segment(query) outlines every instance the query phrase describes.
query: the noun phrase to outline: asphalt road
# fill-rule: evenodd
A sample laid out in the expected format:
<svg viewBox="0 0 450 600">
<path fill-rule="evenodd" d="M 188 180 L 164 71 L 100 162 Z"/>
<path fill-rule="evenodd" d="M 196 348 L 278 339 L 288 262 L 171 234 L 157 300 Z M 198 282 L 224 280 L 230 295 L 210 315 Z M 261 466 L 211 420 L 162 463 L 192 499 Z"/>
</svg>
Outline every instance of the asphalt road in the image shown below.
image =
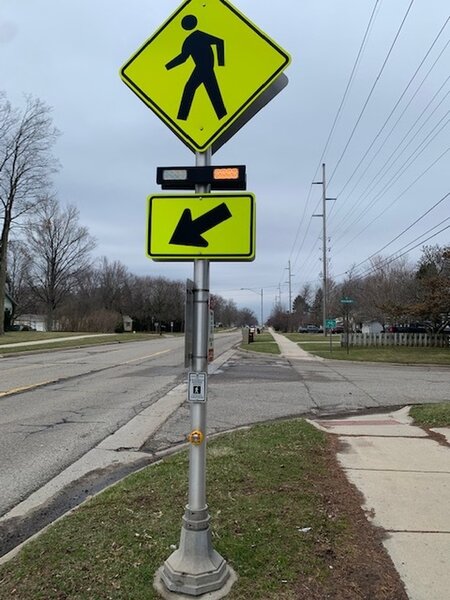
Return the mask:
<svg viewBox="0 0 450 600">
<path fill-rule="evenodd" d="M 375 363 L 361 363 L 329 360 L 321 361 L 287 360 L 281 357 L 237 351 L 209 380 L 208 405 L 208 432 L 214 433 L 253 423 L 307 414 L 314 415 L 347 414 L 354 411 L 378 410 L 387 407 L 403 406 L 409 404 L 450 401 L 450 366 L 416 366 Z M 189 419 L 188 408 L 183 405 L 147 443 L 146 450 L 156 452 L 184 440 Z"/>
<path fill-rule="evenodd" d="M 19 356 L 15 355 L 0 360 L 0 516 L 79 458 L 145 408 L 163 396 L 185 377 L 184 362 L 184 337 L 162 337 L 151 341 L 108 345 Z M 216 335 L 215 346 L 216 356 L 240 340 L 240 333 Z"/>
</svg>

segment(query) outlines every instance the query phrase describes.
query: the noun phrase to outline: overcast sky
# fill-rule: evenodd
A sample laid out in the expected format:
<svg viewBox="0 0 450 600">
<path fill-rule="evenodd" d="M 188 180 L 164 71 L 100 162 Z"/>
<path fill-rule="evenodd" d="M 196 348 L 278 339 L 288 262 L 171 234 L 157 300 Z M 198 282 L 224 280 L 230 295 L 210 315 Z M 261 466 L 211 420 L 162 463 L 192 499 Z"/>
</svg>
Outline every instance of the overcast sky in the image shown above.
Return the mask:
<svg viewBox="0 0 450 600">
<path fill-rule="evenodd" d="M 449 191 L 450 26 L 448 0 L 236 0 L 235 6 L 292 55 L 292 62 L 286 71 L 290 84 L 212 157 L 215 164 L 247 164 L 248 190 L 256 194 L 257 210 L 256 261 L 248 263 L 211 263 L 211 290 L 259 312 L 259 292 L 263 288 L 267 316 L 281 284 L 282 302 L 287 303 L 288 260 L 292 268 L 292 293 L 294 297 L 304 283 L 319 284 L 322 265 L 322 219 L 311 216 L 321 212 L 321 186 L 310 183 L 321 180 L 321 162 L 327 163 L 327 196 L 338 200 L 327 203 L 329 273 L 339 281 L 354 263 L 362 274 L 370 265 L 365 260 L 381 250 L 386 257 L 419 245 L 406 255 L 414 262 L 420 255 L 420 242 L 450 224 L 449 196 L 433 208 Z M 177 0 L 128 0 L 122 3 L 103 0 L 1 0 L 0 16 L 1 88 L 15 106 L 23 106 L 23 93 L 32 94 L 53 107 L 54 124 L 63 132 L 54 150 L 63 167 L 54 182 L 60 202 L 77 204 L 81 221 L 98 241 L 97 254 L 123 262 L 132 273 L 181 279 L 192 278 L 192 263 L 156 263 L 145 257 L 146 196 L 159 191 L 155 178 L 157 166 L 194 164 L 194 155 L 121 81 L 118 70 L 179 6 Z M 449 243 L 449 228 L 425 243 Z M 417 223 L 391 244 L 382 249 L 417 219 Z M 359 53 L 359 59 L 349 87 L 349 81 Z"/>
</svg>

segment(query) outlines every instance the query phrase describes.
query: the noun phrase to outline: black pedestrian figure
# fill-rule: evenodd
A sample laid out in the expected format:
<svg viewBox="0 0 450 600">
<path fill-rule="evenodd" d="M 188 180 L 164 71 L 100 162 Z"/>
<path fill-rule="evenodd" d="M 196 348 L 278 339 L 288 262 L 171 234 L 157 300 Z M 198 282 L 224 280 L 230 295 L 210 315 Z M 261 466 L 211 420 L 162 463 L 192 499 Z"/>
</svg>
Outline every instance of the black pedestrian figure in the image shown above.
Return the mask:
<svg viewBox="0 0 450 600">
<path fill-rule="evenodd" d="M 165 65 L 168 70 L 182 64 L 190 57 L 194 60 L 195 67 L 186 84 L 183 93 L 177 117 L 180 120 L 187 120 L 196 91 L 203 84 L 215 111 L 218 119 L 223 118 L 227 113 L 221 94 L 214 70 L 215 57 L 211 46 L 216 45 L 217 52 L 218 66 L 225 66 L 224 49 L 224 41 L 219 38 L 198 30 L 189 35 L 185 40 L 180 54 Z M 198 22 L 194 15 L 187 15 L 182 20 L 182 27 L 188 31 L 194 29 Z"/>
</svg>

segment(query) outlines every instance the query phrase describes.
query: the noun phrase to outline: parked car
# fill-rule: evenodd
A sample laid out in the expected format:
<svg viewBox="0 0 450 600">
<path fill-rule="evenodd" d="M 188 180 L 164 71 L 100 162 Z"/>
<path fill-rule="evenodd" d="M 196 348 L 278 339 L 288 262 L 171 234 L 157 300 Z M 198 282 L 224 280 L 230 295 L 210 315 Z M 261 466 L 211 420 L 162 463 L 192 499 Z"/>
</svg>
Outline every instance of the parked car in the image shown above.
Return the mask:
<svg viewBox="0 0 450 600">
<path fill-rule="evenodd" d="M 332 334 L 340 334 L 344 333 L 344 327 L 342 326 L 337 326 L 331 330 L 332 332 Z"/>
<path fill-rule="evenodd" d="M 298 329 L 298 333 L 321 333 L 323 330 L 319 327 L 315 325 L 308 325 L 304 326 L 300 326 Z"/>
<path fill-rule="evenodd" d="M 427 329 L 425 326 L 419 325 L 401 325 L 399 326 L 391 326 L 388 328 L 388 332 L 391 333 L 427 333 Z"/>
</svg>

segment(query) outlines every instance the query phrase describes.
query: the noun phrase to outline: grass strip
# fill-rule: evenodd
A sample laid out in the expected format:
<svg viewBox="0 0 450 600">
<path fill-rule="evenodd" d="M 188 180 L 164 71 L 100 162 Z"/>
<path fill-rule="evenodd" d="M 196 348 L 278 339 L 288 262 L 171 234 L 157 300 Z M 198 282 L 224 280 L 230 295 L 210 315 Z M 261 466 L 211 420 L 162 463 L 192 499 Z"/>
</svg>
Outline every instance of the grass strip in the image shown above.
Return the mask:
<svg viewBox="0 0 450 600">
<path fill-rule="evenodd" d="M 280 354 L 279 348 L 273 337 L 270 333 L 263 333 L 259 334 L 254 334 L 254 342 L 247 344 L 241 344 L 241 348 L 246 350 L 250 350 L 256 352 L 275 354 Z"/>
<path fill-rule="evenodd" d="M 302 344 L 303 341 L 311 342 L 302 338 L 302 334 L 285 334 L 289 339 L 297 343 L 305 350 L 320 357 L 339 360 L 401 363 L 404 364 L 435 364 L 450 365 L 450 348 L 392 346 L 384 347 L 368 347 L 350 346 L 348 355 L 346 347 L 340 347 L 340 340 L 333 339 L 331 352 L 329 346 L 323 344 L 323 340 L 315 344 L 311 343 Z"/>
<path fill-rule="evenodd" d="M 9 341 L 10 344 L 18 342 L 24 343 L 24 346 L 7 346 L 0 348 L 0 355 L 24 352 L 71 348 L 85 346 L 119 343 L 146 341 L 160 337 L 155 334 L 138 334 L 126 333 L 124 334 L 114 334 L 90 336 L 77 339 L 60 340 L 61 337 L 74 337 L 84 334 L 73 334 L 47 337 L 40 337 L 39 340 L 43 343 L 26 345 L 27 340 L 17 340 Z M 9 343 L 3 341 L 3 338 L 0 338 L 1 343 Z M 28 341 L 39 341 L 37 338 Z M 43 342 L 48 339 L 48 343 Z"/>
<path fill-rule="evenodd" d="M 450 402 L 444 402 L 444 403 L 420 405 L 411 407 L 409 415 L 414 419 L 415 424 L 429 428 L 438 427 L 450 427 Z"/>
<path fill-rule="evenodd" d="M 386 578 L 390 571 L 382 561 L 386 553 L 374 556 L 371 545 L 373 533 L 359 506 L 362 499 L 357 497 L 357 515 L 349 515 L 348 510 L 356 500 L 349 498 L 349 487 L 337 463 L 329 439 L 304 421 L 299 419 L 264 425 L 222 436 L 208 443 L 208 499 L 212 518 L 213 544 L 240 575 L 228 598 L 232 600 L 322 600 L 336 588 L 343 590 L 345 598 L 368 598 L 406 600 L 395 570 L 393 580 Z M 158 597 L 152 586 L 154 574 L 178 542 L 186 495 L 188 465 L 187 452 L 182 452 L 129 477 L 82 506 L 24 547 L 16 557 L 0 568 L 0 598 L 89 600 L 117 599 L 150 600 Z M 362 533 L 368 531 L 370 536 L 359 544 Z M 335 477 L 340 476 L 338 489 Z"/>
<path fill-rule="evenodd" d="M 20 343 L 44 340 L 52 340 L 56 339 L 84 335 L 93 335 L 85 332 L 52 332 L 30 331 L 17 331 L 19 332 L 6 331 L 4 335 L 0 336 L 0 344 L 3 345 L 13 343 Z"/>
</svg>

